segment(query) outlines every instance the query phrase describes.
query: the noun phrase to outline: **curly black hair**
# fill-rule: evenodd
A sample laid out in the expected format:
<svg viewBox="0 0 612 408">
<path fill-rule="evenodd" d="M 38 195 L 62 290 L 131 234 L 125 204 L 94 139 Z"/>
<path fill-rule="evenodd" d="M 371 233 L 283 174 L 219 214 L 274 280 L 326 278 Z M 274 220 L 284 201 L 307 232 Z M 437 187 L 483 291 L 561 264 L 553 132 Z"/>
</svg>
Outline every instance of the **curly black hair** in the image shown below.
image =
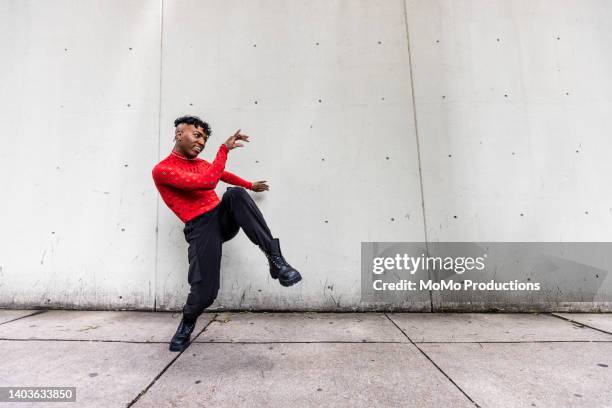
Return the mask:
<svg viewBox="0 0 612 408">
<path fill-rule="evenodd" d="M 204 121 L 199 117 L 195 116 L 187 115 L 189 116 L 184 116 L 177 118 L 174 122 L 174 126 L 176 127 L 180 124 L 185 124 L 192 125 L 203 128 L 206 134 L 209 136 L 211 135 L 212 131 L 208 123 Z"/>
</svg>

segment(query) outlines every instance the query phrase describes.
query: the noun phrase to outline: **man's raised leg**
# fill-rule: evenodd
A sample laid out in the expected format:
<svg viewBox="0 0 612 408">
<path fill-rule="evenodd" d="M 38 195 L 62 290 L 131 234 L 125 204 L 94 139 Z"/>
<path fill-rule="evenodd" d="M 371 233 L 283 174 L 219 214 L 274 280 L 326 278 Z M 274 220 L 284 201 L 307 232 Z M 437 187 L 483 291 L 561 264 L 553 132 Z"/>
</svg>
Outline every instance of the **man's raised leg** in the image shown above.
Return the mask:
<svg viewBox="0 0 612 408">
<path fill-rule="evenodd" d="M 279 239 L 273 237 L 261 212 L 253 200 L 244 188 L 238 187 L 229 187 L 223 195 L 220 207 L 220 219 L 221 231 L 224 240 L 233 238 L 238 231 L 238 227 L 242 228 L 249 239 L 263 251 L 268 259 L 271 276 L 276 279 L 284 286 L 290 286 L 300 281 L 301 277 L 300 273 L 288 264 L 281 252 Z"/>
</svg>

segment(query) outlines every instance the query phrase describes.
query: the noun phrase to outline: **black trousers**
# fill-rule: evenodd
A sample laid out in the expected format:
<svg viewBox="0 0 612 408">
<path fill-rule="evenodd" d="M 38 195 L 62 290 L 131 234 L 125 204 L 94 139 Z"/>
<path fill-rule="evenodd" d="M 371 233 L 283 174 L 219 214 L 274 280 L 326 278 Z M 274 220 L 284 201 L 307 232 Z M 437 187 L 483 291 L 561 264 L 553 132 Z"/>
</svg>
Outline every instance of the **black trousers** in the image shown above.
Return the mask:
<svg viewBox="0 0 612 408">
<path fill-rule="evenodd" d="M 273 237 L 258 207 L 244 188 L 240 187 L 228 187 L 219 204 L 212 210 L 202 214 L 187 222 L 183 230 L 188 246 L 188 259 L 189 263 L 188 280 L 191 289 L 183 309 L 184 318 L 194 321 L 208 307 L 213 303 L 217 296 L 220 285 L 220 268 L 223 243 L 235 237 L 241 228 L 252 242 L 260 247 L 264 251 L 268 253 Z"/>
</svg>

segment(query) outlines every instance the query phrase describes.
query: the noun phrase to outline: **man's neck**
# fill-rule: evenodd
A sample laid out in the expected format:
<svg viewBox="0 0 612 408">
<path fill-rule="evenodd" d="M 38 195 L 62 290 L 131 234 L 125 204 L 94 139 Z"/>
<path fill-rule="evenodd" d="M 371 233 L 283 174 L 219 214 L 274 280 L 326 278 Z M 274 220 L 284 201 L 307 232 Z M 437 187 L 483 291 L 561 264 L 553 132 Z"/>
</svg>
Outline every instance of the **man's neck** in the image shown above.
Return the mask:
<svg viewBox="0 0 612 408">
<path fill-rule="evenodd" d="M 195 157 L 191 158 L 187 156 L 183 153 L 180 150 L 176 145 L 171 152 L 173 153 L 181 158 L 188 160 L 194 160 L 197 158 Z"/>
</svg>

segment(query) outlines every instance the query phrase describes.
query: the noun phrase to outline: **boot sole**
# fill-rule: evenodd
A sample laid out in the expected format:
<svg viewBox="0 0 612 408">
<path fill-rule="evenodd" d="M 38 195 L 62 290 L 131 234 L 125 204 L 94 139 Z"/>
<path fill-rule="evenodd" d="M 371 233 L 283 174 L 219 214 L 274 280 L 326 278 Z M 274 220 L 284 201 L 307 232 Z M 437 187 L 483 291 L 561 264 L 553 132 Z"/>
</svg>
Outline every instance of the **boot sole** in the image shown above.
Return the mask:
<svg viewBox="0 0 612 408">
<path fill-rule="evenodd" d="M 186 344 L 181 346 L 182 345 L 171 345 L 169 346 L 169 350 L 175 352 L 180 352 L 186 349 L 190 344 L 190 342 Z"/>
<path fill-rule="evenodd" d="M 302 279 L 301 275 L 298 275 L 297 277 L 291 280 L 280 280 L 279 278 L 279 282 L 282 286 L 287 287 L 291 286 L 297 283 L 302 280 Z"/>
</svg>

